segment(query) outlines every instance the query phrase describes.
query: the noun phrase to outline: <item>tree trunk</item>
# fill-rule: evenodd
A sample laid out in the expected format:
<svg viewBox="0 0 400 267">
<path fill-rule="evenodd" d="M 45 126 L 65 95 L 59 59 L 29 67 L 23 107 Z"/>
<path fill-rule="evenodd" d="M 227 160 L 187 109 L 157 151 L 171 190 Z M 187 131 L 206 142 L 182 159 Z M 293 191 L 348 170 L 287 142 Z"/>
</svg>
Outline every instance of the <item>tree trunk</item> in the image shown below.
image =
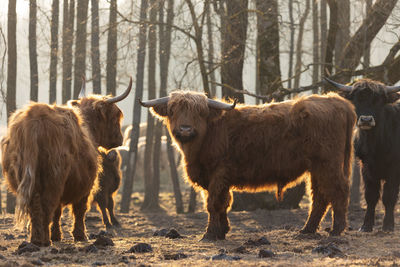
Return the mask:
<svg viewBox="0 0 400 267">
<path fill-rule="evenodd" d="M 91 23 L 92 27 L 91 38 L 91 49 L 92 69 L 93 91 L 94 94 L 102 94 L 101 85 L 101 71 L 100 60 L 99 37 L 99 0 L 91 0 Z"/>
<path fill-rule="evenodd" d="M 301 76 L 302 58 L 302 49 L 303 49 L 302 45 L 303 39 L 304 27 L 310 8 L 310 0 L 306 0 L 306 6 L 303 14 L 300 20 L 299 25 L 299 31 L 297 39 L 296 52 L 295 74 L 294 84 L 294 88 L 299 88 Z"/>
<path fill-rule="evenodd" d="M 71 99 L 72 71 L 72 64 L 73 56 L 72 52 L 73 40 L 74 36 L 73 34 L 74 30 L 75 10 L 75 0 L 64 0 L 63 9 L 63 49 L 62 47 L 63 53 L 63 73 L 62 96 L 62 103 L 66 103 L 67 101 Z"/>
<path fill-rule="evenodd" d="M 133 110 L 133 116 L 130 147 L 129 150 L 128 165 L 122 191 L 121 208 L 121 213 L 128 213 L 130 205 L 133 182 L 134 175 L 136 170 L 137 152 L 137 146 L 140 132 L 139 131 L 139 127 L 141 115 L 141 106 L 139 102 L 135 100 Z M 135 99 L 142 99 L 143 93 L 144 68 L 145 66 L 146 45 L 147 37 L 146 35 L 147 31 L 147 24 L 145 23 L 140 26 L 139 37 L 138 51 L 137 58 L 136 81 L 136 88 Z M 148 0 L 141 0 L 140 15 L 140 20 L 145 21 L 147 17 Z"/>
<path fill-rule="evenodd" d="M 325 71 L 323 75 L 324 77 L 329 76 L 332 74 L 333 64 L 333 56 L 337 31 L 338 25 L 338 15 L 337 4 L 335 0 L 327 0 L 328 2 L 330 12 L 329 27 L 327 39 L 326 43 L 325 58 L 324 62 L 325 66 L 324 71 Z"/>
<path fill-rule="evenodd" d="M 192 187 L 191 186 L 190 193 L 188 209 L 188 213 L 194 213 L 196 209 L 196 192 L 194 188 Z"/>
<path fill-rule="evenodd" d="M 50 62 L 49 95 L 49 104 L 56 103 L 57 99 L 57 74 L 58 52 L 58 37 L 59 15 L 59 0 L 53 0 L 52 5 L 51 29 L 51 42 L 50 49 L 51 47 L 50 58 Z"/>
<path fill-rule="evenodd" d="M 320 18 L 321 38 L 320 56 L 321 64 L 321 77 L 324 77 L 326 72 L 325 67 L 326 69 L 325 60 L 326 56 L 327 30 L 328 32 L 327 25 L 327 4 L 326 0 L 321 0 L 320 3 Z"/>
<path fill-rule="evenodd" d="M 209 79 L 211 84 L 210 89 L 210 96 L 211 98 L 216 96 L 216 80 L 215 76 L 214 51 L 214 42 L 212 29 L 211 18 L 210 12 L 211 14 L 211 9 L 209 6 L 206 11 L 206 22 L 207 30 L 208 50 L 208 72 L 210 77 Z"/>
<path fill-rule="evenodd" d="M 319 33 L 318 12 L 318 4 L 317 0 L 312 0 L 312 12 L 313 32 L 313 64 L 312 83 L 314 84 L 318 82 L 319 78 L 319 60 L 320 62 L 319 53 Z M 318 93 L 318 88 L 314 89 L 313 88 L 313 93 Z"/>
<path fill-rule="evenodd" d="M 16 11 L 16 0 L 9 0 L 8 5 L 8 27 L 7 31 L 8 47 L 7 75 L 7 100 L 6 104 L 7 118 L 16 110 L 16 90 L 17 68 L 17 54 L 16 31 L 17 18 Z M 7 196 L 6 211 L 9 213 L 14 213 L 15 209 L 15 196 L 9 191 L 7 191 Z"/>
<path fill-rule="evenodd" d="M 244 103 L 244 95 L 231 90 L 228 88 L 233 88 L 239 90 L 243 90 L 243 68 L 245 47 L 247 35 L 248 15 L 247 9 L 248 7 L 248 0 L 226 0 L 220 2 L 224 11 L 223 2 L 226 4 L 226 10 L 221 15 L 221 28 L 222 29 L 224 23 L 225 25 L 225 29 L 221 30 L 222 38 L 221 37 L 222 45 L 222 50 L 221 83 L 226 86 L 222 86 L 222 94 L 224 98 L 233 98 L 238 100 L 239 102 Z"/>
<path fill-rule="evenodd" d="M 279 54 L 279 39 L 278 8 L 277 0 L 256 0 L 256 7 L 258 12 L 257 21 L 257 38 L 259 58 L 258 60 L 260 89 L 262 95 L 269 95 L 282 87 Z"/>
<path fill-rule="evenodd" d="M 109 26 L 108 36 L 107 55 L 107 65 L 106 69 L 107 79 L 106 77 L 107 83 L 107 94 L 116 95 L 116 84 L 117 62 L 117 25 L 116 21 L 117 15 L 117 0 L 111 0 L 110 3 Z"/>
<path fill-rule="evenodd" d="M 28 35 L 29 41 L 29 47 L 30 69 L 30 100 L 37 102 L 38 100 L 38 71 L 37 54 L 36 35 L 37 13 L 37 5 L 36 0 L 29 0 L 29 31 Z"/>
<path fill-rule="evenodd" d="M 356 157 L 353 162 L 352 181 L 350 199 L 350 206 L 354 208 L 360 208 L 360 179 L 361 181 L 360 166 L 359 161 Z"/>
<path fill-rule="evenodd" d="M 77 3 L 77 27 L 76 32 L 75 53 L 74 76 L 74 85 L 73 98 L 77 99 L 81 89 L 82 83 L 82 77 L 85 76 L 86 66 L 86 48 L 87 30 L 88 4 L 89 0 L 79 0 Z"/>
<path fill-rule="evenodd" d="M 367 33 L 365 29 L 364 36 L 364 52 L 363 56 L 364 60 L 364 68 L 366 68 L 370 66 L 370 43 L 367 43 L 366 40 L 366 35 Z M 369 14 L 368 13 L 372 5 L 372 0 L 366 0 L 366 3 L 365 14 Z"/>
<path fill-rule="evenodd" d="M 377 34 L 386 22 L 397 2 L 397 0 L 377 0 L 368 13 L 366 18 L 362 24 L 355 33 L 350 40 L 348 44 L 342 54 L 340 67 L 343 69 L 354 71 L 357 67 L 363 54 L 364 49 L 363 49 L 366 43 L 370 44 Z M 342 82 L 348 82 L 351 77 L 351 72 L 343 75 L 343 78 L 339 80 Z"/>
<path fill-rule="evenodd" d="M 288 88 L 292 88 L 293 65 L 294 49 L 295 26 L 294 22 L 293 11 L 293 0 L 289 0 L 288 3 L 290 26 L 290 35 L 289 54 L 288 74 Z M 277 13 L 275 21 L 278 22 L 277 19 Z M 279 37 L 279 30 L 278 32 L 278 39 Z M 257 48 L 257 51 L 259 51 L 259 48 Z M 278 57 L 279 59 L 279 55 L 278 53 Z"/>
<path fill-rule="evenodd" d="M 208 7 L 208 1 L 205 2 L 203 12 L 201 16 L 201 24 L 200 26 L 197 20 L 198 19 L 195 10 L 195 8 L 191 0 L 187 0 L 184 2 L 186 2 L 189 8 L 195 32 L 194 38 L 192 38 L 195 43 L 196 47 L 197 57 L 203 84 L 203 89 L 205 93 L 209 98 L 211 94 L 208 80 L 207 69 L 205 65 L 204 53 L 202 41 L 203 27 L 204 15 L 205 17 L 206 12 L 205 12 Z"/>
<path fill-rule="evenodd" d="M 338 16 L 338 28 L 335 47 L 335 66 L 336 72 L 342 70 L 341 67 L 341 55 L 344 50 L 346 45 L 348 42 L 350 38 L 350 1 L 348 0 L 337 0 Z"/>
<path fill-rule="evenodd" d="M 158 201 L 158 192 L 152 192 L 159 187 L 153 179 L 153 163 L 152 159 L 154 144 L 154 118 L 148 109 L 147 122 L 146 140 L 144 162 L 144 179 L 145 191 L 144 202 L 142 203 L 141 210 L 155 210 L 160 209 Z M 149 22 L 150 21 L 148 32 L 148 48 L 149 52 L 148 73 L 148 99 L 152 99 L 156 98 L 156 70 L 157 36 L 156 25 L 152 23 L 156 23 L 158 9 L 157 0 L 150 0 Z M 156 195 L 152 193 L 157 193 L 157 197 Z"/>
</svg>

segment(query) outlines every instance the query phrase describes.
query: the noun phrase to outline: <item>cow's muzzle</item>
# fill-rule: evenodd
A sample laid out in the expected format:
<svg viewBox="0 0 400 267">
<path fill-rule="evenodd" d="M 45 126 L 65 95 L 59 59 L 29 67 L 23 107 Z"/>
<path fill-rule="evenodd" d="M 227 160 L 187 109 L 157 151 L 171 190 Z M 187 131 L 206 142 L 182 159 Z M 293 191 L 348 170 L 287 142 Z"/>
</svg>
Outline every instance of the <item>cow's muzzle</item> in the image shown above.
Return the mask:
<svg viewBox="0 0 400 267">
<path fill-rule="evenodd" d="M 361 115 L 358 120 L 357 125 L 361 130 L 368 130 L 374 127 L 376 123 L 375 124 L 375 120 L 373 116 Z"/>
<path fill-rule="evenodd" d="M 197 133 L 197 131 L 192 127 L 188 125 L 180 125 L 178 128 L 173 131 L 173 135 L 174 135 L 176 139 L 182 143 L 186 143 L 191 141 L 196 137 Z"/>
</svg>

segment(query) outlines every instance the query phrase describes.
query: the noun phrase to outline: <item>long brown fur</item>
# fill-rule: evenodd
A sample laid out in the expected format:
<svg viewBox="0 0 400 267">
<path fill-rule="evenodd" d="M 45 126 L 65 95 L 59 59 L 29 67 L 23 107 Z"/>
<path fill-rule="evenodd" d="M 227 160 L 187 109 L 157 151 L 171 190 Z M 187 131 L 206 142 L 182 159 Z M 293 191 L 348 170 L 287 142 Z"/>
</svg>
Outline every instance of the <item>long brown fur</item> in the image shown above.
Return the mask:
<svg viewBox="0 0 400 267">
<path fill-rule="evenodd" d="M 33 103 L 17 111 L 10 117 L 7 135 L 2 139 L 2 156 L 3 174 L 6 178 L 10 188 L 17 196 L 16 218 L 18 222 L 29 216 L 31 228 L 31 242 L 41 246 L 50 246 L 50 239 L 49 226 L 52 221 L 51 234 L 51 241 L 61 241 L 60 217 L 64 205 L 72 204 L 72 209 L 75 219 L 73 234 L 75 241 L 86 240 L 84 217 L 91 191 L 94 186 L 96 178 L 101 169 L 101 159 L 97 151 L 97 146 L 102 145 L 111 148 L 122 143 L 122 134 L 120 130 L 121 112 L 115 104 L 106 103 L 104 97 L 93 96 L 77 101 L 72 101 L 70 106 L 62 106 Z"/>
<path fill-rule="evenodd" d="M 286 102 L 261 105 L 239 105 L 233 110 L 223 111 L 208 107 L 206 95 L 193 92 L 175 92 L 170 95 L 169 103 L 156 105 L 152 109 L 155 114 L 163 119 L 181 152 L 184 157 L 184 165 L 187 176 L 190 181 L 207 192 L 207 208 L 210 215 L 205 239 L 224 239 L 230 227 L 226 214 L 231 204 L 231 190 L 257 191 L 278 188 L 284 192 L 285 188 L 296 183 L 303 174 L 309 172 L 311 177 L 312 202 L 309 219 L 301 232 L 308 233 L 315 232 L 329 205 L 333 206 L 334 216 L 333 228 L 330 234 L 337 235 L 345 229 L 349 194 L 349 179 L 352 154 L 352 133 L 356 118 L 353 106 L 347 100 L 333 93 L 323 96 L 313 95 Z M 180 125 L 192 125 L 198 134 L 191 142 L 180 142 L 174 135 Z"/>
</svg>

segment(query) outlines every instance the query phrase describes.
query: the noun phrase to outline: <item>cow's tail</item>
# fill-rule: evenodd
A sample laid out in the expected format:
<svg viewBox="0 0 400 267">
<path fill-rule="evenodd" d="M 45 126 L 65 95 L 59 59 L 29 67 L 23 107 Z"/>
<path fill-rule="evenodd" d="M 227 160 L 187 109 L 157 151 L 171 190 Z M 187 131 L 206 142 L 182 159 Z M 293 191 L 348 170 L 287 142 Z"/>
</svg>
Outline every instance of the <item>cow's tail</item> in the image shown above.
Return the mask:
<svg viewBox="0 0 400 267">
<path fill-rule="evenodd" d="M 352 170 L 353 150 L 353 130 L 356 118 L 355 114 L 352 111 L 352 113 L 348 115 L 346 128 L 346 138 L 344 159 L 343 168 L 343 172 L 346 178 L 349 179 Z"/>
<path fill-rule="evenodd" d="M 28 206 L 32 199 L 33 195 L 34 188 L 37 181 L 36 173 L 37 163 L 39 156 L 39 151 L 38 140 L 36 131 L 28 131 L 31 133 L 30 140 L 23 140 L 30 144 L 24 147 L 23 151 L 20 156 L 21 156 L 21 165 L 22 167 L 20 175 L 20 182 L 17 189 L 16 205 L 15 216 L 17 226 L 23 226 L 26 224 L 28 217 Z"/>
</svg>

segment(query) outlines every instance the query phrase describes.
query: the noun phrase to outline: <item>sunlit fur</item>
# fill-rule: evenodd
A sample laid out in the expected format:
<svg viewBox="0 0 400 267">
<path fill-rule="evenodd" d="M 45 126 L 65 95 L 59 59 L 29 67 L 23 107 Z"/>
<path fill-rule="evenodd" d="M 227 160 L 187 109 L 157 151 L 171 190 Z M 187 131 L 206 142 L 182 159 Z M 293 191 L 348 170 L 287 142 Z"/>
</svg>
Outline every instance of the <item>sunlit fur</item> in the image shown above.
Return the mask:
<svg viewBox="0 0 400 267">
<path fill-rule="evenodd" d="M 98 150 L 102 158 L 102 162 L 103 170 L 98 177 L 99 183 L 99 189 L 94 195 L 94 200 L 98 205 L 103 217 L 103 222 L 107 229 L 112 228 L 110 227 L 114 226 L 118 227 L 120 225 L 114 214 L 114 196 L 117 191 L 119 187 L 122 175 L 120 168 L 121 166 L 121 158 L 119 152 L 115 149 L 106 150 L 105 148 L 99 146 Z M 110 220 L 109 220 L 106 209 L 109 213 Z"/>
<path fill-rule="evenodd" d="M 195 185 L 207 191 L 207 207 L 209 214 L 208 227 L 204 239 L 223 239 L 229 230 L 229 224 L 226 214 L 231 202 L 230 190 L 256 191 L 274 189 L 283 192 L 287 186 L 295 184 L 301 176 L 307 172 L 311 172 L 312 207 L 308 220 L 302 232 L 315 232 L 329 205 L 333 207 L 334 212 L 333 235 L 339 234 L 345 229 L 349 192 L 349 179 L 352 154 L 352 133 L 356 117 L 353 107 L 347 100 L 333 93 L 323 96 L 313 95 L 286 102 L 261 105 L 238 105 L 234 110 L 228 111 L 216 110 L 208 107 L 206 95 L 197 93 L 179 91 L 171 94 L 168 104 L 160 104 L 152 108 L 153 112 L 164 121 L 184 157 L 184 165 L 187 177 Z M 171 133 L 182 124 L 193 126 L 199 135 L 191 142 L 182 144 Z"/>
<path fill-rule="evenodd" d="M 400 108 L 399 95 L 396 93 L 388 93 L 385 85 L 380 82 L 367 79 L 363 79 L 353 84 L 353 90 L 346 96 L 355 106 L 358 117 L 367 115 L 373 116 L 376 123 L 373 127 L 364 129 L 358 128 L 355 137 L 355 154 L 361 161 L 361 170 L 364 183 L 364 190 L 367 207 L 363 224 L 360 230 L 367 232 L 372 231 L 375 221 L 375 208 L 380 198 L 380 193 L 383 182 L 382 201 L 385 207 L 385 213 L 383 221 L 382 230 L 387 231 L 394 231 L 394 211 L 398 196 L 400 181 L 400 167 L 399 163 L 400 157 Z"/>
<path fill-rule="evenodd" d="M 78 241 L 86 240 L 84 217 L 91 191 L 95 184 L 96 178 L 101 169 L 101 159 L 97 151 L 97 146 L 102 145 L 106 147 L 113 145 L 117 146 L 122 143 L 122 136 L 120 128 L 121 113 L 116 105 L 106 103 L 104 97 L 91 97 L 76 101 L 72 101 L 70 106 L 62 106 L 33 103 L 13 113 L 9 119 L 8 134 L 2 139 L 2 159 L 3 173 L 11 189 L 17 196 L 16 218 L 18 222 L 29 216 L 31 228 L 31 242 L 41 246 L 50 246 L 50 239 L 49 226 L 52 221 L 51 234 L 51 240 L 56 241 L 61 240 L 60 216 L 64 205 L 72 204 L 72 211 L 75 218 L 73 233 L 74 239 Z"/>
</svg>

